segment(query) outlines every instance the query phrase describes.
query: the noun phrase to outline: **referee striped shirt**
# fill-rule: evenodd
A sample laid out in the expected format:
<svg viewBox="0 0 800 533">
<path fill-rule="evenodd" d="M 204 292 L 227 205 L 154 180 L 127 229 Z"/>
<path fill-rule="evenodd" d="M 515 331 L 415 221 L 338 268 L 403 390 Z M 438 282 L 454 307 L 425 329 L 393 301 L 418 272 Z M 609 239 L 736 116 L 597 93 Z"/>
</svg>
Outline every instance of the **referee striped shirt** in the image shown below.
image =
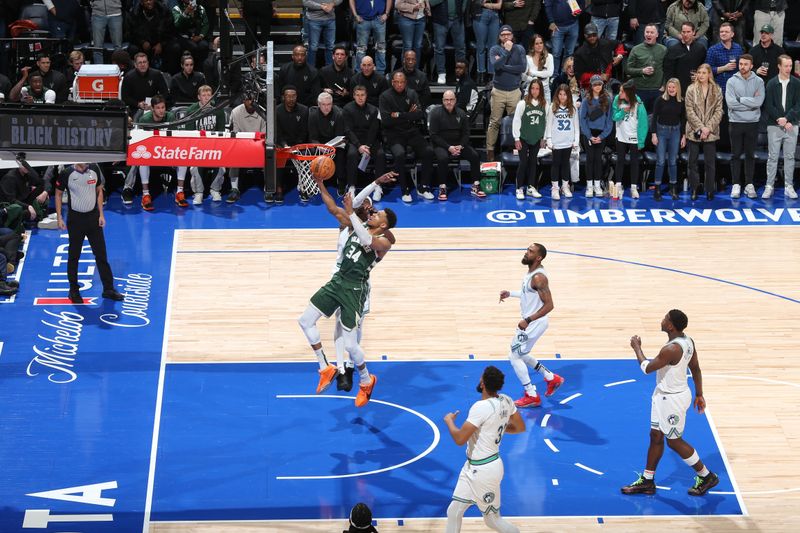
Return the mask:
<svg viewBox="0 0 800 533">
<path fill-rule="evenodd" d="M 56 179 L 55 184 L 56 189 L 68 191 L 69 210 L 83 213 L 87 213 L 96 209 L 97 205 L 97 187 L 102 187 L 104 183 L 103 176 L 88 166 L 83 172 L 78 171 L 72 166 L 67 166 L 61 171 Z"/>
</svg>

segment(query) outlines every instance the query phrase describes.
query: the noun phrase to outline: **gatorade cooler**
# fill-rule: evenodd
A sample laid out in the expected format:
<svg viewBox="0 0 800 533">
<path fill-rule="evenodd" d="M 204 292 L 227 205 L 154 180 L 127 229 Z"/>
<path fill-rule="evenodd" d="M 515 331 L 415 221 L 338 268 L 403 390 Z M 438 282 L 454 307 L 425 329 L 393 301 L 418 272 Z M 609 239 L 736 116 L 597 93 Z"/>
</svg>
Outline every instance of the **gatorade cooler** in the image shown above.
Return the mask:
<svg viewBox="0 0 800 533">
<path fill-rule="evenodd" d="M 121 92 L 121 79 L 119 67 L 116 65 L 97 64 L 99 65 L 85 64 L 81 68 L 76 74 L 72 90 L 75 102 L 103 102 L 110 99 L 119 99 Z"/>
<path fill-rule="evenodd" d="M 500 162 L 487 162 L 480 165 L 480 172 L 481 176 L 480 183 L 481 190 L 486 194 L 497 194 L 499 191 L 499 184 L 502 167 Z"/>
</svg>

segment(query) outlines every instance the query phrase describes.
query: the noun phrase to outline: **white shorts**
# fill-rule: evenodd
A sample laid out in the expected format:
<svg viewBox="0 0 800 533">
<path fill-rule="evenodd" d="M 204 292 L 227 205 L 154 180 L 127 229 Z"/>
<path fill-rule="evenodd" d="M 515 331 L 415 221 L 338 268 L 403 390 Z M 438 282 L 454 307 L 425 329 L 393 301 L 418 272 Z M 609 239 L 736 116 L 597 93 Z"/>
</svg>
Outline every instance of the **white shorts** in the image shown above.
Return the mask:
<svg viewBox="0 0 800 533">
<path fill-rule="evenodd" d="M 549 324 L 549 319 L 545 316 L 529 324 L 524 332 L 517 329 L 514 337 L 511 342 L 511 352 L 521 356 L 529 354 L 538 340 L 545 332 Z"/>
<path fill-rule="evenodd" d="M 484 515 L 490 512 L 498 512 L 501 504 L 500 486 L 504 473 L 503 460 L 499 458 L 491 462 L 483 465 L 473 465 L 466 461 L 459 475 L 458 481 L 453 493 L 452 499 L 458 501 L 476 505 Z"/>
<path fill-rule="evenodd" d="M 675 439 L 680 438 L 684 432 L 686 413 L 691 406 L 692 398 L 691 390 L 688 389 L 682 393 L 667 394 L 657 390 L 652 397 L 651 402 L 651 428 L 660 430 L 668 439 Z"/>
</svg>

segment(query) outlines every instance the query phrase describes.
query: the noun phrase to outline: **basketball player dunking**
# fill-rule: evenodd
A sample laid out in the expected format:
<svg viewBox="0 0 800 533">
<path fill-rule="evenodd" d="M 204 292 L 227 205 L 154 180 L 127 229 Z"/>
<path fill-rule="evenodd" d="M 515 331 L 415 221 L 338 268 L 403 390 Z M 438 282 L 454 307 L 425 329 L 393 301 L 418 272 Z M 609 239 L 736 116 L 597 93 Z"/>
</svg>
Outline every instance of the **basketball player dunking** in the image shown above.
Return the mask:
<svg viewBox="0 0 800 533">
<path fill-rule="evenodd" d="M 335 216 L 340 223 L 354 230 L 345 243 L 341 265 L 330 281 L 319 289 L 312 297 L 307 308 L 298 321 L 318 360 L 320 377 L 317 389 L 318 395 L 328 388 L 338 373 L 335 365 L 329 364 L 322 348 L 317 322 L 322 315 L 329 317 L 340 309 L 339 320 L 345 347 L 359 372 L 360 388 L 355 401 L 357 408 L 367 405 L 377 380 L 376 376 L 369 374 L 364 359 L 364 353 L 359 344 L 357 324 L 368 292 L 370 272 L 377 262 L 378 254 L 387 252 L 393 245 L 384 233 L 395 226 L 397 218 L 392 209 L 371 212 L 366 222 L 362 222 L 354 212 L 352 194 L 344 196 L 344 218 L 337 210 Z"/>
<path fill-rule="evenodd" d="M 512 366 L 524 389 L 524 395 L 514 403 L 519 407 L 537 407 L 541 405 L 541 399 L 531 381 L 527 366 L 542 374 L 547 384 L 546 396 L 550 396 L 566 381 L 562 377 L 551 372 L 535 358 L 530 355 L 532 348 L 548 327 L 548 314 L 554 307 L 546 273 L 542 266 L 542 261 L 546 258 L 547 250 L 542 244 L 533 243 L 528 248 L 520 263 L 528 266 L 528 272 L 524 275 L 521 291 L 508 291 L 504 290 L 500 292 L 500 303 L 510 296 L 520 298 L 521 317 L 514 337 L 511 343 L 509 358 Z"/>
<path fill-rule="evenodd" d="M 334 274 L 340 269 L 346 244 L 353 231 L 346 223 L 348 218 L 344 210 L 336 205 L 335 201 L 324 185 L 324 181 L 315 177 L 321 197 L 329 212 L 340 221 L 339 235 L 337 242 L 337 258 L 332 274 Z M 338 373 L 336 377 L 337 381 L 337 389 L 349 392 L 352 388 L 353 365 L 349 360 L 347 365 L 344 358 L 345 348 L 343 332 L 339 319 L 341 312 L 337 309 L 334 330 L 334 342 Z M 396 173 L 389 172 L 377 178 L 354 197 L 353 204 L 354 210 L 361 221 L 366 222 L 373 209 L 370 196 L 379 186 L 389 184 L 395 181 Z M 363 308 L 359 316 L 357 327 L 357 339 L 360 344 L 363 333 L 363 322 L 370 309 L 371 284 L 369 282 Z M 390 230 L 386 230 L 383 235 L 394 245 L 396 239 Z M 380 261 L 386 252 L 379 252 L 376 261 Z"/>
</svg>

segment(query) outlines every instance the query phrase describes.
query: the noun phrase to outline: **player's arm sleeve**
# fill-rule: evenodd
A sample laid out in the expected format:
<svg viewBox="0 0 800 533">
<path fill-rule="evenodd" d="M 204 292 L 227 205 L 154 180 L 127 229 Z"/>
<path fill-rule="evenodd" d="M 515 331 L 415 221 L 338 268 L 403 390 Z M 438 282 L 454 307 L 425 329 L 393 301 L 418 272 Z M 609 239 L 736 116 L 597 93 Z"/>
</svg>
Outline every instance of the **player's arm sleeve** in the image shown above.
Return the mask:
<svg viewBox="0 0 800 533">
<path fill-rule="evenodd" d="M 356 208 L 360 207 L 365 199 L 374 191 L 377 186 L 377 184 L 373 181 L 358 193 L 355 197 L 353 201 L 353 207 Z"/>
<path fill-rule="evenodd" d="M 360 242 L 365 246 L 370 246 L 373 240 L 372 236 L 366 228 L 364 227 L 362 222 L 354 212 L 350 216 L 350 220 L 355 233 L 358 237 Z"/>
</svg>

